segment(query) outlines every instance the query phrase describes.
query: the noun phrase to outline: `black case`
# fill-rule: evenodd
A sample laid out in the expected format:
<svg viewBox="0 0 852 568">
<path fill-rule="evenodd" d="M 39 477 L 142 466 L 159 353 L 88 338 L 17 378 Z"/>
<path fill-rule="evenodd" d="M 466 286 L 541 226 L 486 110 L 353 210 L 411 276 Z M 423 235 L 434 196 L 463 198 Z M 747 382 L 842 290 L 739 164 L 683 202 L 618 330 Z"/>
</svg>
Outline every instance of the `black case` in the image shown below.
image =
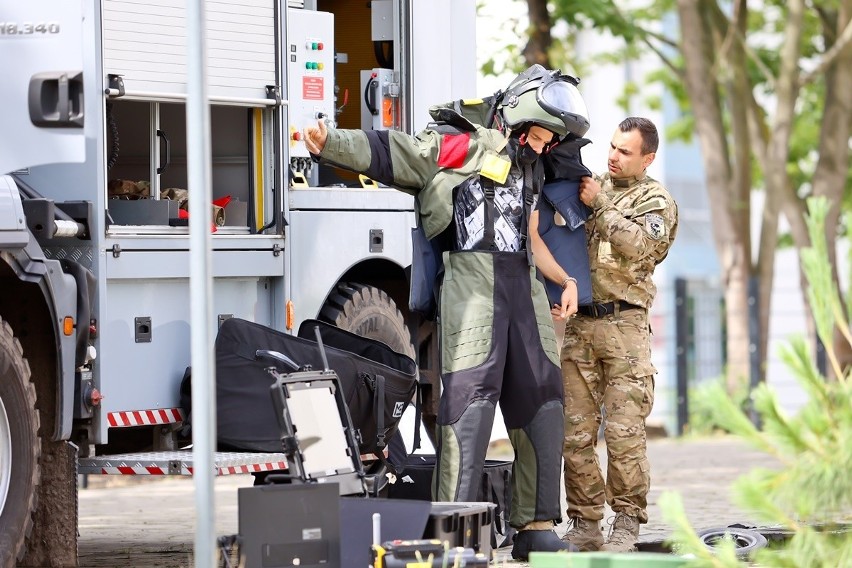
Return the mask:
<svg viewBox="0 0 852 568">
<path fill-rule="evenodd" d="M 512 495 L 512 461 L 485 459 L 478 501 L 496 504 L 493 514 L 494 518 L 491 527 L 491 548 L 503 547 L 512 542 L 515 531 L 509 524 Z M 402 473 L 393 484 L 388 485 L 388 497 L 394 499 L 432 501 L 431 489 L 432 479 L 437 460 L 435 454 L 410 454 L 405 462 Z"/>
<path fill-rule="evenodd" d="M 301 325 L 298 336 L 283 333 L 262 325 L 237 318 L 229 318 L 222 323 L 215 342 L 217 414 L 217 439 L 220 450 L 243 450 L 263 452 L 282 452 L 280 429 L 270 397 L 270 388 L 274 379 L 265 369 L 272 364 L 270 360 L 257 360 L 257 350 L 277 351 L 288 357 L 300 366 L 309 365 L 318 371 L 324 368 L 314 329 L 319 328 L 327 356 L 329 368 L 339 376 L 343 397 L 349 409 L 354 428 L 360 431 L 359 451 L 364 454 L 380 451 L 397 430 L 400 417 L 413 396 L 416 387 L 417 369 L 414 360 L 405 355 L 397 353 L 381 342 L 362 337 L 318 320 L 307 320 Z M 184 395 L 182 402 L 188 415 L 190 397 Z M 181 390 L 189 393 L 188 382 Z"/>
</svg>

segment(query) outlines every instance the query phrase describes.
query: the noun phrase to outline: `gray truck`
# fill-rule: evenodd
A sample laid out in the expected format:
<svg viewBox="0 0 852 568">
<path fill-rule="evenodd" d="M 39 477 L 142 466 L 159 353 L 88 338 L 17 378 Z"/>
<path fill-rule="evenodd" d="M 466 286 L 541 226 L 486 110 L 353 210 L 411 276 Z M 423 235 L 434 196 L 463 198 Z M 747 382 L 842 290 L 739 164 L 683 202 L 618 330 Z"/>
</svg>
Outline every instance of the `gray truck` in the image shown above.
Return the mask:
<svg viewBox="0 0 852 568">
<path fill-rule="evenodd" d="M 433 416 L 438 395 L 434 328 L 407 310 L 414 201 L 407 195 L 312 163 L 301 139 L 302 127 L 322 117 L 346 128 L 394 128 L 414 133 L 428 123 L 427 105 L 468 96 L 475 88 L 475 9 L 474 0 L 304 0 L 250 0 L 205 2 L 213 203 L 196 203 L 187 184 L 186 86 L 187 80 L 186 9 L 184 0 L 3 0 L 0 12 L 0 109 L 0 425 L 0 565 L 76 565 L 77 485 L 80 474 L 191 475 L 192 453 L 184 449 L 179 387 L 190 360 L 189 216 L 195 207 L 211 207 L 213 307 L 218 323 L 234 316 L 282 330 L 294 330 L 306 318 L 323 319 L 417 357 L 426 393 L 424 416 Z M 217 475 L 273 470 L 282 464 L 281 454 L 215 453 Z"/>
</svg>

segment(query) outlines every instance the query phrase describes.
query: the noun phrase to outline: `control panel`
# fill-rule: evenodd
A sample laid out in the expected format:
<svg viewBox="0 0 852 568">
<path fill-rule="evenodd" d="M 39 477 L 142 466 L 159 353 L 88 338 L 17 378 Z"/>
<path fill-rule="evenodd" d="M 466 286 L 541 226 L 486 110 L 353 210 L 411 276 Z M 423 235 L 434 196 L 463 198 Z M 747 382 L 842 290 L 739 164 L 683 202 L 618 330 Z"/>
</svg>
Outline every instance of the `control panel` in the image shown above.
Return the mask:
<svg viewBox="0 0 852 568">
<path fill-rule="evenodd" d="M 288 12 L 288 32 L 289 44 L 287 48 L 289 85 L 288 84 L 290 158 L 310 158 L 302 138 L 303 129 L 308 125 L 315 124 L 318 119 L 323 118 L 333 121 L 335 116 L 334 81 L 334 17 L 331 13 L 291 8 Z"/>
</svg>

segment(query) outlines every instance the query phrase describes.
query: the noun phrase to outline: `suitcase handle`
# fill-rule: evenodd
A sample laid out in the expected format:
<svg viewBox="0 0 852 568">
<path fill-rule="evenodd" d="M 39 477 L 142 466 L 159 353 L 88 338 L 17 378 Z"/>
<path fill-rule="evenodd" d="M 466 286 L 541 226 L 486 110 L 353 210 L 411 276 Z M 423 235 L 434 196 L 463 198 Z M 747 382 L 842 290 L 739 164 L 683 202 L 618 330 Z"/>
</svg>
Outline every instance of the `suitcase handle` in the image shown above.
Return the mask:
<svg viewBox="0 0 852 568">
<path fill-rule="evenodd" d="M 271 359 L 278 362 L 283 363 L 289 366 L 294 370 L 298 371 L 300 368 L 291 358 L 277 351 L 267 350 L 257 350 L 255 354 L 256 359 L 262 359 L 264 358 Z"/>
</svg>

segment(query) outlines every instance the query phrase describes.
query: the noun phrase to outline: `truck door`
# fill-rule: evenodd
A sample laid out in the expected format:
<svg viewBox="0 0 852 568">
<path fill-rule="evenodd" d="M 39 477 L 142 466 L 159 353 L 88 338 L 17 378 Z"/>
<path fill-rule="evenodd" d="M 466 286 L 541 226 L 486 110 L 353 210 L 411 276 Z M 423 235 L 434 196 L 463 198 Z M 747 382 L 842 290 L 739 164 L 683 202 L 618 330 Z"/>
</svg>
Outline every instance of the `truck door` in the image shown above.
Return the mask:
<svg viewBox="0 0 852 568">
<path fill-rule="evenodd" d="M 410 91 L 410 107 L 413 111 L 413 116 L 409 117 L 412 132 L 417 132 L 426 126 L 430 119 L 429 115 L 420 109 L 427 109 L 432 105 L 462 98 L 474 98 L 491 93 L 476 93 L 476 2 L 472 0 L 435 0 L 428 2 L 404 0 L 410 12 L 410 18 L 401 17 L 402 35 L 406 34 L 406 27 L 410 25 L 410 41 L 404 43 L 410 50 L 403 49 L 403 60 L 407 65 L 408 80 L 407 87 Z"/>
<path fill-rule="evenodd" d="M 5 2 L 0 13 L 0 67 L 3 71 L 3 78 L 0 82 L 0 162 L 0 175 L 40 164 L 63 162 L 82 162 L 85 158 L 83 96 L 83 2 L 62 0 L 28 0 L 24 2 Z"/>
</svg>

